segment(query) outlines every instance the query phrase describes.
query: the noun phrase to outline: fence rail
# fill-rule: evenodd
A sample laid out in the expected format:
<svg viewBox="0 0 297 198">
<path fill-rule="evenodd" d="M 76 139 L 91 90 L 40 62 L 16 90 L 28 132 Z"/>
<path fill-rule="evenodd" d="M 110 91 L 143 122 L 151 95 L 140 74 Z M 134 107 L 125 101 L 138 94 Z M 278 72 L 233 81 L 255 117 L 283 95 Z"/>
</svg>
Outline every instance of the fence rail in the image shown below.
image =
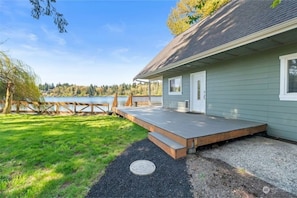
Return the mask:
<svg viewBox="0 0 297 198">
<path fill-rule="evenodd" d="M 162 104 L 162 96 L 158 95 L 150 95 L 152 96 L 146 95 L 138 95 L 134 96 L 133 94 L 130 94 L 127 99 L 124 105 L 125 106 L 131 106 L 129 107 L 135 106 L 133 107 L 142 106 L 161 106 Z M 118 97 L 117 92 L 114 96 L 114 99 L 112 105 L 112 110 L 114 110 L 114 108 L 118 107 Z"/>
<path fill-rule="evenodd" d="M 48 114 L 66 114 L 64 113 L 73 114 L 97 114 L 108 113 L 109 111 L 109 104 L 107 103 L 97 104 L 99 103 L 90 103 L 68 102 L 38 102 L 18 101 L 12 101 L 12 112 L 21 113 L 27 113 Z M 1 100 L 3 101 L 0 101 L 0 112 L 4 111 L 3 110 L 4 105 L 5 101 Z"/>
</svg>

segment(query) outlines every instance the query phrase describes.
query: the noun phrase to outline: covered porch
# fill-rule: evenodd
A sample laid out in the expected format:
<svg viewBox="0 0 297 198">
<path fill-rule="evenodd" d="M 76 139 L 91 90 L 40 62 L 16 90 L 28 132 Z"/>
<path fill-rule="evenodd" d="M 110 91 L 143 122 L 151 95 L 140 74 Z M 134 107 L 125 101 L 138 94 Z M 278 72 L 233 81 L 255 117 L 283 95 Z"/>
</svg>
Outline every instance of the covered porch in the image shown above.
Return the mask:
<svg viewBox="0 0 297 198">
<path fill-rule="evenodd" d="M 188 152 L 194 151 L 197 147 L 218 142 L 236 138 L 266 131 L 267 124 L 262 123 L 233 119 L 226 119 L 222 117 L 210 116 L 202 114 L 186 113 L 178 112 L 173 110 L 165 109 L 161 107 L 123 107 L 116 109 L 116 113 L 147 129 L 150 132 L 148 138 L 172 157 L 176 159 L 186 156 Z"/>
</svg>

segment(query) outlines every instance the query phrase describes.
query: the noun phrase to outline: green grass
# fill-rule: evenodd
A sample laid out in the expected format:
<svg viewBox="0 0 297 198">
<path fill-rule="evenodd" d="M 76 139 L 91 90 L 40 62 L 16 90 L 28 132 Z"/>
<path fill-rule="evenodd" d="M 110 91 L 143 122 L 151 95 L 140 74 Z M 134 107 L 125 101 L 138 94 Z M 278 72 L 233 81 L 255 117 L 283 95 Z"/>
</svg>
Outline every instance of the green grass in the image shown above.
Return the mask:
<svg viewBox="0 0 297 198">
<path fill-rule="evenodd" d="M 94 182 L 98 180 L 103 173 L 108 164 L 112 161 L 132 143 L 146 137 L 146 130 L 124 119 L 113 116 L 48 116 L 26 115 L 0 115 L 0 197 L 84 197 Z"/>
</svg>

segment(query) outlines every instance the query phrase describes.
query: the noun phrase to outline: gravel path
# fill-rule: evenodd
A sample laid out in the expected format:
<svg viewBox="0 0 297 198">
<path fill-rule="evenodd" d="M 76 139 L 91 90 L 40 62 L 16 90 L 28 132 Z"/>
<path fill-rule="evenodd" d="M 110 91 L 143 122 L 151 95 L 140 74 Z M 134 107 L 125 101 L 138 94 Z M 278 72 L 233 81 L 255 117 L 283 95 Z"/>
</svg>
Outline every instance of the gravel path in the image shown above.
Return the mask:
<svg viewBox="0 0 297 198">
<path fill-rule="evenodd" d="M 87 196 L 88 197 L 193 197 L 187 172 L 186 158 L 175 160 L 170 157 L 147 139 L 136 143 L 135 143 L 130 147 L 127 150 L 108 166 L 105 173 L 96 184 L 92 187 Z M 152 161 L 156 166 L 156 170 L 153 174 L 146 176 L 138 176 L 131 173 L 129 168 L 130 164 L 136 160 L 143 160 L 143 159 Z"/>
</svg>

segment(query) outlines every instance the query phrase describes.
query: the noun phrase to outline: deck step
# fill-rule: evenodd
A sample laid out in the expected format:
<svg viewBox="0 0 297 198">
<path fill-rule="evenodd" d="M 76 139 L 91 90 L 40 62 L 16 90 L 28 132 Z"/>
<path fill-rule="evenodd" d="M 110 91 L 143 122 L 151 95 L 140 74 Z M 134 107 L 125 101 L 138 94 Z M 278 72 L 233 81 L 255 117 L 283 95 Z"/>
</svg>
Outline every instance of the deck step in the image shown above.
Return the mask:
<svg viewBox="0 0 297 198">
<path fill-rule="evenodd" d="M 148 135 L 149 140 L 151 141 L 159 147 L 169 155 L 173 158 L 176 159 L 183 157 L 185 157 L 187 154 L 187 148 L 184 146 L 178 143 L 163 135 L 159 133 L 155 132 L 150 132 Z"/>
</svg>

